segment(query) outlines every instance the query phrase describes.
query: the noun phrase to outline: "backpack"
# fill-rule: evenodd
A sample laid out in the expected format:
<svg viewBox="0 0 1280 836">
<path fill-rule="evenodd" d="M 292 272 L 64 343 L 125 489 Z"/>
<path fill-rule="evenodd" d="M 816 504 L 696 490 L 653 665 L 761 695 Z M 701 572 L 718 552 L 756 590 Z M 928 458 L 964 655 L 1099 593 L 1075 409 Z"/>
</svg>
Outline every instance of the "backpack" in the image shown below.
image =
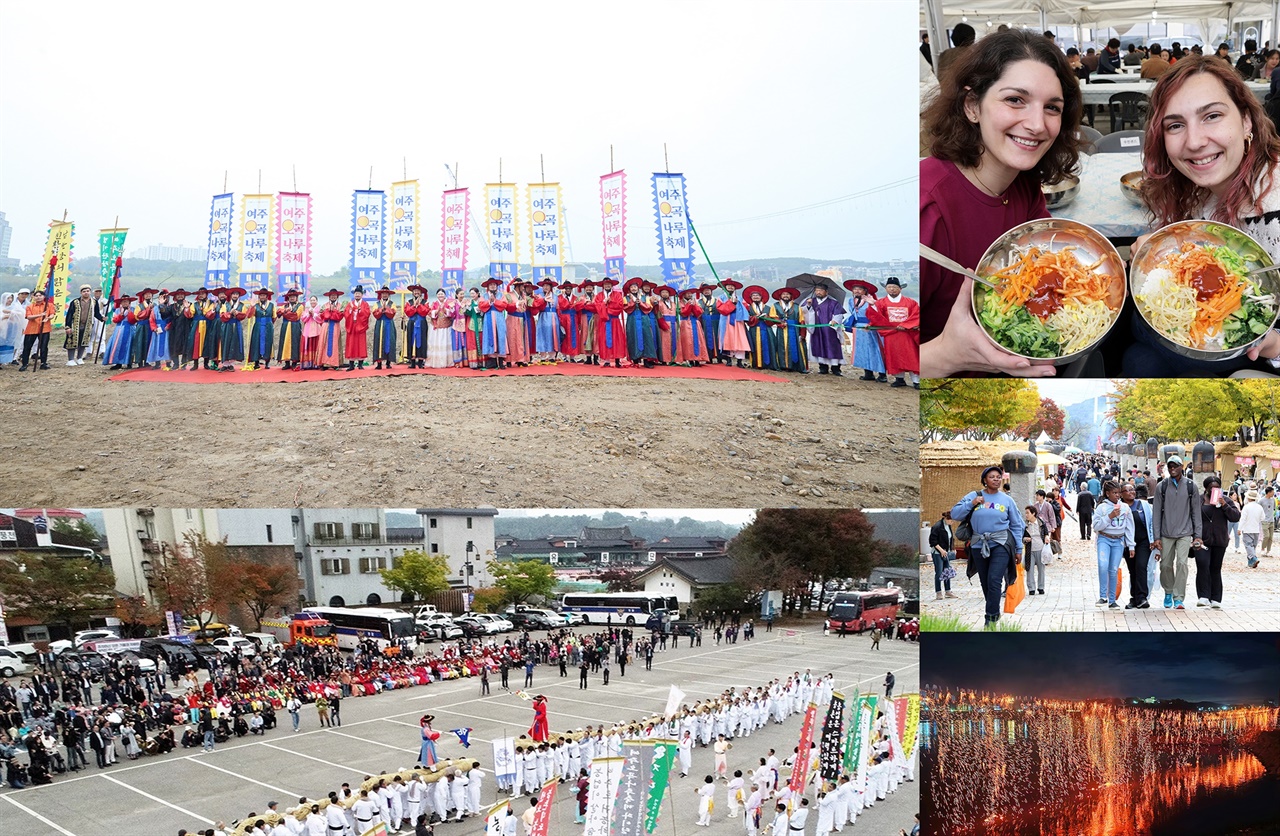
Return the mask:
<svg viewBox="0 0 1280 836">
<path fill-rule="evenodd" d="M 1159 483 L 1158 488 L 1159 495 L 1163 511 L 1164 503 L 1167 501 L 1165 497 L 1171 479 L 1167 477 Z M 1191 479 L 1184 474 L 1184 483 L 1186 487 L 1188 498 L 1194 502 L 1195 496 L 1195 489 Z"/>
</svg>

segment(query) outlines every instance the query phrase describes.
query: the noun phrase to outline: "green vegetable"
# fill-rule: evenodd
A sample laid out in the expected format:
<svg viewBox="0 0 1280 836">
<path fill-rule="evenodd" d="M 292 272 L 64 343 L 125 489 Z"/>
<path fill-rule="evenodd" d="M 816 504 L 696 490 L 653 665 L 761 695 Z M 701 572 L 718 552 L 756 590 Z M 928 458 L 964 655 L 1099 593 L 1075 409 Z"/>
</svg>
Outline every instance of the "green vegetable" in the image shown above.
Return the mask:
<svg viewBox="0 0 1280 836">
<path fill-rule="evenodd" d="M 1239 309 L 1228 317 L 1223 326 L 1223 343 L 1226 348 L 1234 348 L 1246 345 L 1265 333 L 1269 329 L 1274 318 L 1274 311 L 1255 301 L 1245 300 Z"/>
<path fill-rule="evenodd" d="M 1041 358 L 1054 358 L 1060 356 L 1060 341 L 1055 333 L 1024 307 L 1010 306 L 1007 310 L 1002 306 L 996 294 L 988 292 L 978 318 L 986 330 L 998 344 L 1011 351 L 1028 357 Z"/>
<path fill-rule="evenodd" d="M 1248 268 L 1246 260 L 1237 252 L 1225 246 L 1218 246 L 1214 247 L 1206 247 L 1215 258 L 1230 272 L 1240 276 L 1247 274 Z"/>
</svg>

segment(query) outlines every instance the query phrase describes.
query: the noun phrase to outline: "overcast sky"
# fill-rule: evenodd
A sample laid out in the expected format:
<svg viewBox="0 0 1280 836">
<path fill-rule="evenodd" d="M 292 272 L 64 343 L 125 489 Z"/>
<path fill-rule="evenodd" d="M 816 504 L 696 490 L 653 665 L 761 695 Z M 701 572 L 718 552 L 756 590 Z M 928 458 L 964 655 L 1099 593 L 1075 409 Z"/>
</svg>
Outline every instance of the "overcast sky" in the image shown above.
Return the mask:
<svg viewBox="0 0 1280 836">
<path fill-rule="evenodd" d="M 301 4 L 228 1 L 208 4 L 0 1 L 0 207 L 14 228 L 10 255 L 26 263 L 40 260 L 49 221 L 66 211 L 77 224 L 77 256 L 97 255 L 96 231 L 116 218 L 130 229 L 126 252 L 150 244 L 206 246 L 210 196 L 226 190 L 243 193 L 271 192 L 296 188 L 314 194 L 313 273 L 327 273 L 347 263 L 352 188 L 384 188 L 407 172 L 421 181 L 423 201 L 421 267 L 439 270 L 440 190 L 446 186 L 445 164 L 455 164 L 476 205 L 486 181 L 497 181 L 500 156 L 505 182 L 539 182 L 539 154 L 543 154 L 546 180 L 562 182 L 573 261 L 601 261 L 598 177 L 609 170 L 609 151 L 628 177 L 628 262 L 657 263 L 649 176 L 663 167 L 663 142 L 669 146 L 670 170 L 686 173 L 690 214 L 713 260 L 793 256 L 874 260 L 916 257 L 917 73 L 915 5 L 904 2 L 599 2 L 356 3 L 322 15 Z M 488 261 L 473 231 L 468 268 Z M 822 204 L 768 220 L 745 219 Z M 392 74 L 396 55 L 405 56 L 404 71 Z"/>
<path fill-rule="evenodd" d="M 1114 392 L 1117 384 L 1109 379 L 1038 379 L 1033 381 L 1043 398 L 1053 399 L 1060 407 L 1065 407 Z"/>
</svg>

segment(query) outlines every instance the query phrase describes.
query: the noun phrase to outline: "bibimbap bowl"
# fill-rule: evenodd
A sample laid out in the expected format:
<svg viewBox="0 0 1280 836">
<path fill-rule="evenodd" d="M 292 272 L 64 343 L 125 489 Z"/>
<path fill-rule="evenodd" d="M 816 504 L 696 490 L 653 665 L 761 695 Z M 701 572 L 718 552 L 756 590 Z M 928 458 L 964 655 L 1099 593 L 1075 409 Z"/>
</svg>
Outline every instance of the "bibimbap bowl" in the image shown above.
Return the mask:
<svg viewBox="0 0 1280 836">
<path fill-rule="evenodd" d="M 1157 336 L 1161 343 L 1180 355 L 1199 360 L 1220 361 L 1238 357 L 1275 327 L 1278 311 L 1277 300 L 1280 289 L 1280 273 L 1273 271 L 1249 277 L 1248 271 L 1273 264 L 1268 252 L 1245 232 L 1224 224 L 1198 220 L 1177 222 L 1152 233 L 1132 255 L 1129 283 L 1140 316 Z"/>
<path fill-rule="evenodd" d="M 1063 365 L 1077 359 L 1096 347 L 1117 324 L 1127 290 L 1123 260 L 1107 238 L 1092 227 L 1067 219 L 1050 218 L 1026 222 L 1013 228 L 992 243 L 978 264 L 975 272 L 998 285 L 996 291 L 974 282 L 972 302 L 974 316 L 988 338 L 998 347 L 1039 364 Z"/>
</svg>

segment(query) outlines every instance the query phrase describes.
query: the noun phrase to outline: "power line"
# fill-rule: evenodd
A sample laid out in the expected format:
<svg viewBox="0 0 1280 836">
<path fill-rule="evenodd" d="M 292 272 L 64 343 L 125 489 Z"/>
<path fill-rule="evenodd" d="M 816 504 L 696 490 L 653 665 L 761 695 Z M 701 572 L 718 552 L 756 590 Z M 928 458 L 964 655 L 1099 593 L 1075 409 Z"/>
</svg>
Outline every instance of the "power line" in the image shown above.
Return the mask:
<svg viewBox="0 0 1280 836">
<path fill-rule="evenodd" d="M 918 182 L 918 177 L 911 177 L 879 185 L 863 191 L 850 194 L 811 204 L 756 216 L 724 221 L 710 222 L 701 224 L 702 228 L 768 219 L 812 210 L 826 207 L 897 188 L 907 184 Z"/>
</svg>

